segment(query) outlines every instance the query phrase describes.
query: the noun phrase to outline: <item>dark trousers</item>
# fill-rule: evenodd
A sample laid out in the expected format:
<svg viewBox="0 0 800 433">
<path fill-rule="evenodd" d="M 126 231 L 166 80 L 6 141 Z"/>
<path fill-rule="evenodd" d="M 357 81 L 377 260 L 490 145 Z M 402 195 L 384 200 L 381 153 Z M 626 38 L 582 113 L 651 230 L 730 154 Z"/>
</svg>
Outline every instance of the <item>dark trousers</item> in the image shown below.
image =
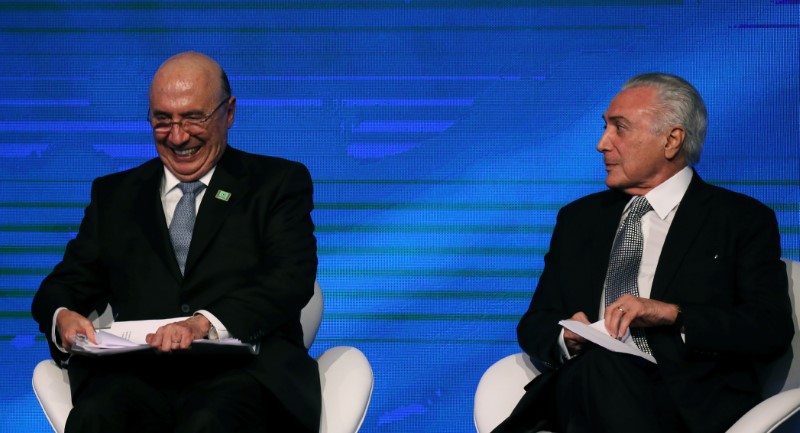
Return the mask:
<svg viewBox="0 0 800 433">
<path fill-rule="evenodd" d="M 157 433 L 262 433 L 282 431 L 305 432 L 305 428 L 288 412 L 277 398 L 251 375 L 241 368 L 245 361 L 196 356 L 151 355 L 122 360 L 82 360 L 80 368 L 93 367 L 93 374 L 73 396 L 74 407 L 67 420 L 66 433 L 150 432 Z M 290 431 L 277 427 L 287 424 L 291 426 Z"/>
<path fill-rule="evenodd" d="M 492 433 L 520 433 L 535 432 L 541 429 L 569 433 L 680 433 L 688 431 L 666 389 L 656 366 L 639 358 L 609 351 L 601 348 L 591 347 L 579 356 L 567 362 L 558 370 L 547 372 L 538 377 L 526 387 L 526 393 L 509 418 L 496 428 Z"/>
</svg>

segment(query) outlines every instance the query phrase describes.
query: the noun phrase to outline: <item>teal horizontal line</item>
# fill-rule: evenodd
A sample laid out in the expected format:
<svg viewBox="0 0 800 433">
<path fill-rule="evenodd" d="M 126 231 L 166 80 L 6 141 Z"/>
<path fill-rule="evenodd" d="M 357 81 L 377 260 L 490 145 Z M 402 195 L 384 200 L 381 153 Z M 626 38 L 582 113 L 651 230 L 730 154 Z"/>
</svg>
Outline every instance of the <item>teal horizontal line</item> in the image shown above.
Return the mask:
<svg viewBox="0 0 800 433">
<path fill-rule="evenodd" d="M 424 291 L 395 290 L 389 291 L 384 290 L 367 292 L 352 290 L 330 290 L 325 292 L 326 298 L 359 299 L 381 300 L 386 299 L 395 300 L 400 299 L 423 300 L 530 300 L 533 292 L 503 291 L 495 291 L 491 290 L 479 291 L 446 291 L 442 290 Z"/>
<path fill-rule="evenodd" d="M 88 203 L 86 202 L 12 202 L 0 202 L 0 208 L 74 208 L 78 208 L 82 209 L 86 207 Z"/>
<path fill-rule="evenodd" d="M 517 202 L 503 203 L 426 203 L 404 202 L 319 202 L 315 204 L 315 208 L 321 210 L 443 210 L 466 211 L 495 210 L 557 210 L 565 203 L 521 203 Z M 88 206 L 86 202 L 71 203 L 67 202 L 0 202 L 0 208 L 26 209 L 39 209 L 43 208 L 54 209 L 82 209 Z"/>
<path fill-rule="evenodd" d="M 50 11 L 55 12 L 108 10 L 123 11 L 128 10 L 137 11 L 226 10 L 353 10 L 367 9 L 371 10 L 396 9 L 408 10 L 415 9 L 455 9 L 484 8 L 497 9 L 510 7 L 521 8 L 530 8 L 560 6 L 640 6 L 679 5 L 684 3 L 680 0 L 539 0 L 535 1 L 479 0 L 452 2 L 452 0 L 427 0 L 410 2 L 388 1 L 258 1 L 188 1 L 175 3 L 148 1 L 137 2 L 133 1 L 117 2 L 105 1 L 55 2 L 51 1 L 35 2 L 0 2 L 0 10 L 9 12 L 18 11 Z"/>
<path fill-rule="evenodd" d="M 449 179 L 445 180 L 423 179 L 315 179 L 314 183 L 320 185 L 330 184 L 333 185 L 434 185 L 533 185 L 590 184 L 602 186 L 597 179 L 564 179 L 556 180 L 552 179 L 540 180 L 532 179 L 522 180 L 500 179 L 483 179 L 479 180 L 467 179 Z"/>
<path fill-rule="evenodd" d="M 314 205 L 317 210 L 347 210 L 370 211 L 396 210 L 417 211 L 556 211 L 566 204 L 565 202 L 551 203 L 522 203 L 518 202 L 496 203 L 466 203 L 430 202 L 426 203 L 414 202 L 319 202 Z M 84 202 L 75 203 L 65 202 L 0 202 L 0 208 L 23 209 L 83 209 L 88 205 Z M 769 207 L 776 211 L 791 211 L 800 210 L 800 203 L 766 203 Z"/>
<path fill-rule="evenodd" d="M 478 225 L 436 224 L 401 224 L 395 225 L 388 224 L 384 225 L 319 225 L 315 228 L 317 232 L 337 233 L 342 232 L 374 232 L 379 233 L 383 232 L 402 233 L 548 233 L 552 230 L 552 226 L 546 225 L 494 225 L 490 224 Z M 32 224 L 12 224 L 10 225 L 0 225 L 0 232 L 28 232 L 51 233 L 70 233 L 78 230 L 78 225 L 46 224 L 42 225 Z"/>
<path fill-rule="evenodd" d="M 32 320 L 32 316 L 30 312 L 7 311 L 0 311 L 0 319 L 28 319 Z"/>
<path fill-rule="evenodd" d="M 596 185 L 599 190 L 605 188 L 601 180 L 594 178 L 589 179 L 315 179 L 314 183 L 318 185 L 449 185 L 586 185 Z M 800 186 L 800 180 L 794 179 L 752 180 L 706 180 L 713 184 L 722 186 L 729 185 L 764 186 Z M 69 183 L 86 184 L 91 183 L 92 179 L 68 179 L 60 180 L 15 178 L 0 178 L 0 182 L 7 182 L 37 184 L 62 184 Z"/>
<path fill-rule="evenodd" d="M 432 344 L 479 345 L 485 344 L 498 345 L 518 345 L 517 340 L 470 339 L 472 340 L 438 339 L 414 338 L 323 338 L 317 337 L 313 342 L 340 344 Z"/>
<path fill-rule="evenodd" d="M 317 233 L 413 233 L 468 234 L 551 234 L 553 225 L 471 224 L 381 224 L 379 225 L 318 225 L 315 229 Z M 11 225 L 0 225 L 0 232 L 21 233 L 72 233 L 78 231 L 78 225 L 34 225 L 15 224 Z M 781 233 L 786 235 L 800 233 L 800 226 L 789 226 L 781 228 Z M 794 205 L 791 210 L 795 209 L 798 205 Z"/>
<path fill-rule="evenodd" d="M 800 180 L 791 180 L 787 179 L 787 180 L 714 180 L 707 180 L 709 183 L 720 186 L 730 186 L 734 185 L 741 186 L 800 186 Z"/>
<path fill-rule="evenodd" d="M 374 247 L 318 247 L 318 255 L 366 255 L 370 254 L 381 255 L 410 255 L 414 256 L 425 255 L 520 255 L 529 256 L 542 255 L 546 253 L 548 249 L 542 248 L 512 247 L 411 247 L 391 247 L 376 246 Z"/>
<path fill-rule="evenodd" d="M 516 322 L 520 320 L 521 315 L 479 314 L 427 314 L 405 313 L 325 313 L 323 320 L 329 319 L 334 320 L 363 320 L 386 321 L 458 321 L 501 322 Z"/>
<path fill-rule="evenodd" d="M 0 232 L 27 232 L 50 233 L 67 233 L 76 232 L 80 228 L 78 224 L 71 225 L 55 224 L 42 225 L 40 224 L 14 224 L 12 225 L 0 225 Z"/>
<path fill-rule="evenodd" d="M 553 227 L 550 225 L 526 225 L 478 224 L 470 225 L 448 224 L 384 224 L 380 225 L 355 225 L 351 226 L 343 225 L 317 225 L 316 231 L 322 233 L 345 233 L 349 232 L 362 233 L 470 233 L 493 234 L 547 234 L 551 232 Z"/>
<path fill-rule="evenodd" d="M 521 203 L 517 202 L 501 203 L 430 203 L 408 202 L 393 202 L 389 203 L 377 202 L 339 202 L 337 203 L 324 202 L 315 204 L 315 208 L 321 210 L 432 210 L 473 211 L 496 210 L 504 211 L 515 210 L 546 211 L 559 210 L 565 203 Z"/>
<path fill-rule="evenodd" d="M 269 34 L 282 33 L 304 33 L 375 32 L 379 33 L 398 32 L 503 32 L 526 31 L 578 31 L 645 30 L 647 26 L 596 26 L 586 25 L 564 26 L 442 26 L 430 25 L 432 26 L 340 26 L 256 27 L 107 27 L 50 27 L 0 28 L 0 33 L 11 34 L 85 34 L 108 33 L 148 33 L 155 34 L 200 33 L 204 34 L 215 33 Z M 183 9 L 174 8 L 176 12 Z"/>
<path fill-rule="evenodd" d="M 0 290 L 0 299 L 5 298 L 28 298 L 28 297 L 32 298 L 35 294 L 37 290 L 21 289 L 13 289 L 9 290 L 8 289 L 4 290 Z"/>
<path fill-rule="evenodd" d="M 435 247 L 413 246 L 406 247 L 394 246 L 372 246 L 370 247 L 319 247 L 317 251 L 318 255 L 411 255 L 415 256 L 426 255 L 515 255 L 530 256 L 543 255 L 548 251 L 544 248 L 522 247 Z M 62 254 L 65 249 L 65 245 L 59 246 L 26 246 L 0 247 L 0 254 Z"/>
<path fill-rule="evenodd" d="M 60 246 L 0 246 L 0 254 L 26 254 L 49 253 L 63 253 L 65 249 L 64 245 Z"/>
<path fill-rule="evenodd" d="M 541 271 L 522 269 L 492 270 L 493 269 L 371 269 L 367 270 L 359 269 L 343 269 L 339 270 L 323 269 L 318 270 L 318 276 L 325 277 L 351 277 L 355 278 L 362 277 L 428 277 L 462 278 L 523 278 L 530 279 L 537 278 L 541 275 Z"/>
<path fill-rule="evenodd" d="M 342 276 L 361 277 L 462 277 L 485 278 L 538 278 L 541 272 L 527 269 L 505 269 L 501 270 L 483 269 L 371 269 L 367 270 L 361 269 L 322 269 L 317 273 L 321 276 L 336 277 Z M 51 272 L 52 268 L 22 268 L 6 267 L 0 269 L 0 276 L 45 276 Z"/>
<path fill-rule="evenodd" d="M 0 341 L 5 341 L 3 342 L 12 341 L 19 337 L 16 335 L 0 335 Z M 48 339 L 44 336 L 39 334 L 39 335 L 34 336 L 34 341 L 39 342 L 46 342 L 47 340 Z"/>
<path fill-rule="evenodd" d="M 402 299 L 413 300 L 529 300 L 533 292 L 501 291 L 488 290 L 484 291 L 446 291 L 442 290 L 430 291 L 415 291 L 401 290 L 370 292 L 351 290 L 327 290 L 325 296 L 329 299 L 359 299 L 382 300 L 397 300 Z M 0 298 L 32 298 L 37 290 L 25 289 L 0 290 Z"/>
<path fill-rule="evenodd" d="M 50 273 L 53 270 L 50 268 L 13 268 L 5 267 L 0 269 L 0 276 L 41 276 L 43 277 Z"/>
</svg>

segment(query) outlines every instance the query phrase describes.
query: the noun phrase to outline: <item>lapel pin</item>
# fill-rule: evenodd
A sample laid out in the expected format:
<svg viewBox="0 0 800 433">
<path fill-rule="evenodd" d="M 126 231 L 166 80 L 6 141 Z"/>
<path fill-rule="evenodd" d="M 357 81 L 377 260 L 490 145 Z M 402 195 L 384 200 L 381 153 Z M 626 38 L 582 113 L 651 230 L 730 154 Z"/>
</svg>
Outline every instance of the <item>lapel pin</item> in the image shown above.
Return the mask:
<svg viewBox="0 0 800 433">
<path fill-rule="evenodd" d="M 231 193 L 223 190 L 218 190 L 215 195 L 215 198 L 226 202 L 229 201 L 230 197 L 231 197 Z"/>
</svg>

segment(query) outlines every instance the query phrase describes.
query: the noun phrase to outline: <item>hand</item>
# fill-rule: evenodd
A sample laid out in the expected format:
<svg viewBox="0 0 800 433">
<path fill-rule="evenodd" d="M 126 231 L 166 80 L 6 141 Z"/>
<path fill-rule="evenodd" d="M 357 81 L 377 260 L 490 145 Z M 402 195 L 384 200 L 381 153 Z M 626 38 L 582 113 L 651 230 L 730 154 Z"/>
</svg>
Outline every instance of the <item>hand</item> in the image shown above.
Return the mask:
<svg viewBox="0 0 800 433">
<path fill-rule="evenodd" d="M 211 326 L 210 322 L 203 315 L 199 314 L 182 321 L 172 323 L 159 327 L 155 333 L 148 334 L 145 341 L 152 347 L 160 352 L 170 352 L 174 350 L 184 350 L 189 348 L 194 340 L 203 338 L 207 336 Z"/>
<path fill-rule="evenodd" d="M 678 309 L 677 305 L 626 294 L 622 296 L 606 308 L 604 314 L 605 326 L 612 337 L 619 338 L 625 335 L 629 327 L 644 327 L 661 326 L 674 324 L 678 314 Z"/>
<path fill-rule="evenodd" d="M 70 350 L 75 341 L 76 334 L 84 334 L 91 342 L 96 344 L 95 330 L 92 322 L 82 315 L 76 312 L 66 309 L 59 312 L 56 318 L 56 330 L 60 338 L 62 347 L 67 350 Z"/>
<path fill-rule="evenodd" d="M 570 355 L 575 355 L 583 349 L 583 344 L 587 341 L 583 337 L 565 328 L 563 336 L 564 337 L 564 341 Z M 570 319 L 589 325 L 590 323 L 587 316 L 582 312 L 576 312 Z"/>
</svg>

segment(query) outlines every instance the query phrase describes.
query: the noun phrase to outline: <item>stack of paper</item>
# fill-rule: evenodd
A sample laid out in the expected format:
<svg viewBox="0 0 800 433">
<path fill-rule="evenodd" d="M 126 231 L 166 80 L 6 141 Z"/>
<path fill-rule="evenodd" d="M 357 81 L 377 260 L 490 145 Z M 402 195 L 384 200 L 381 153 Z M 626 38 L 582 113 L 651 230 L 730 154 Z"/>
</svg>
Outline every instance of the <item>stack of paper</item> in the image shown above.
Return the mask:
<svg viewBox="0 0 800 433">
<path fill-rule="evenodd" d="M 98 356 L 152 349 L 146 341 L 146 336 L 156 331 L 159 327 L 167 324 L 185 320 L 185 317 L 177 318 L 157 320 L 129 321 L 115 322 L 107 329 L 98 330 L 95 332 L 97 344 L 92 343 L 85 335 L 78 335 L 72 347 L 72 353 Z M 246 344 L 237 339 L 231 338 L 214 340 L 200 339 L 193 341 L 190 350 L 197 352 L 220 353 L 239 353 L 246 352 L 254 354 L 258 353 L 258 345 Z"/>
</svg>

